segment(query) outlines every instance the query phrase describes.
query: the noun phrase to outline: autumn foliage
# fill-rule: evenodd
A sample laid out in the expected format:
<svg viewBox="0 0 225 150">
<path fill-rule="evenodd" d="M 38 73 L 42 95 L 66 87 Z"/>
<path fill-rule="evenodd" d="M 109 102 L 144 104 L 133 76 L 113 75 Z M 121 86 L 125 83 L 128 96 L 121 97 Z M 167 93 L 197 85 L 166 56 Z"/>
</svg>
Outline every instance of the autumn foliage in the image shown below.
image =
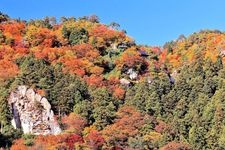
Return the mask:
<svg viewBox="0 0 225 150">
<path fill-rule="evenodd" d="M 204 30 L 186 37 L 182 37 L 167 43 L 161 47 L 155 46 L 139 45 L 114 23 L 107 25 L 99 23 L 98 17 L 94 15 L 89 17 L 75 18 L 62 17 L 59 23 L 53 18 L 27 21 L 10 19 L 0 13 L 0 124 L 1 128 L 0 137 L 0 147 L 8 148 L 10 145 L 12 150 L 41 149 L 85 149 L 110 149 L 114 150 L 153 149 L 169 150 L 210 149 L 225 149 L 225 130 L 223 117 L 225 119 L 224 94 L 225 73 L 224 69 L 225 55 L 225 32 Z M 12 115 L 7 104 L 7 98 L 12 90 L 19 85 L 26 85 L 32 87 L 39 94 L 46 97 L 49 101 L 63 132 L 57 135 L 29 135 L 30 139 L 23 138 L 21 130 L 13 130 L 11 124 Z"/>
<path fill-rule="evenodd" d="M 86 120 L 78 115 L 73 113 L 69 114 L 69 115 L 62 118 L 62 122 L 64 127 L 64 131 L 65 129 L 68 133 L 69 132 L 75 133 L 80 135 L 84 128 L 86 124 Z"/>
</svg>

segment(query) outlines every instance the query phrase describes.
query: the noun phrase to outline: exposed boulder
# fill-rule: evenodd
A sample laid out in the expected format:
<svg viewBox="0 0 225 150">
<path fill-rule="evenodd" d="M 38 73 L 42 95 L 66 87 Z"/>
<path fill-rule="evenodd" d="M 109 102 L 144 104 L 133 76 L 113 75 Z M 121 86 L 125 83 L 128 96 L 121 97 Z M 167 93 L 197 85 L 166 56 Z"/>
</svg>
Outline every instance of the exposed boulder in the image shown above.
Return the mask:
<svg viewBox="0 0 225 150">
<path fill-rule="evenodd" d="M 174 84 L 176 80 L 177 74 L 178 76 L 177 70 L 174 70 L 172 74 L 169 75 L 169 77 L 170 83 Z"/>
<path fill-rule="evenodd" d="M 224 49 L 220 51 L 220 55 L 223 57 L 225 57 L 225 49 Z"/>
<path fill-rule="evenodd" d="M 146 79 L 148 84 L 152 84 L 153 82 L 153 80 L 149 75 Z"/>
<path fill-rule="evenodd" d="M 129 86 L 131 84 L 129 80 L 123 78 L 121 79 L 120 80 L 120 84 L 125 86 Z"/>
<path fill-rule="evenodd" d="M 25 86 L 19 86 L 15 91 L 11 92 L 8 102 L 11 107 L 11 109 L 13 116 L 12 125 L 16 128 L 20 128 L 22 129 L 24 133 L 29 133 L 38 135 L 39 134 L 44 134 L 42 135 L 51 134 L 59 134 L 61 131 L 59 125 L 54 117 L 54 114 L 52 110 L 51 111 L 51 106 L 47 99 L 38 94 L 32 89 Z"/>
<path fill-rule="evenodd" d="M 132 80 L 136 80 L 138 76 L 138 72 L 136 71 L 132 68 L 130 68 L 129 70 L 128 68 L 127 74 L 128 74 L 130 79 Z"/>
<path fill-rule="evenodd" d="M 171 75 L 171 76 L 176 77 L 178 75 L 177 70 L 174 70 Z"/>
</svg>

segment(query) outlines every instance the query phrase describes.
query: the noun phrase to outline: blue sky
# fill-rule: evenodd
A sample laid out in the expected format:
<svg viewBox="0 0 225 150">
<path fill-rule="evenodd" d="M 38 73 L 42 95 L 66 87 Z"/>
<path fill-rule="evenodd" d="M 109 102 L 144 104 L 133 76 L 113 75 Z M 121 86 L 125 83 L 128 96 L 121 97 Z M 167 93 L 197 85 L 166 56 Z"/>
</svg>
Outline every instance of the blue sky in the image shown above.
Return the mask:
<svg viewBox="0 0 225 150">
<path fill-rule="evenodd" d="M 42 18 L 46 16 L 54 16 L 58 18 L 62 16 L 68 16 L 80 17 L 95 14 L 99 17 L 101 22 L 107 24 L 111 22 L 116 22 L 121 25 L 121 29 L 125 29 L 129 35 L 135 39 L 138 44 L 158 45 L 162 45 L 166 42 L 177 38 L 181 34 L 188 35 L 202 29 L 214 29 L 225 30 L 225 0 L 0 0 L 0 11 L 6 13 L 13 18 L 19 18 L 28 20 L 33 19 Z"/>
</svg>

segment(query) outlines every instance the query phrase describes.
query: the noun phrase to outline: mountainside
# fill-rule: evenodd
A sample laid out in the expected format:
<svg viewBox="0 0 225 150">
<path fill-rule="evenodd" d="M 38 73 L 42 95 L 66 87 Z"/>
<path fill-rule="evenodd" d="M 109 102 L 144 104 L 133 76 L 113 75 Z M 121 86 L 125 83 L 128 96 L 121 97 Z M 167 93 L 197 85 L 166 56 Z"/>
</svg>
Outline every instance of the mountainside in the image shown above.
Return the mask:
<svg viewBox="0 0 225 150">
<path fill-rule="evenodd" d="M 131 150 L 136 149 L 186 150 L 193 149 L 199 150 L 206 149 L 225 149 L 225 67 L 225 32 L 204 30 L 186 37 L 181 36 L 176 40 L 167 43 L 162 47 L 142 45 L 137 45 L 133 39 L 128 36 L 124 30 L 119 30 L 119 25 L 113 22 L 109 25 L 100 24 L 97 15 L 79 18 L 70 18 L 62 17 L 60 23 L 53 17 L 36 20 L 27 21 L 12 19 L 0 12 L 0 139 L 0 147 L 10 147 L 14 150 L 20 149 L 113 149 L 118 150 L 127 149 Z M 19 115 L 20 121 L 26 120 L 31 124 L 38 125 L 27 128 L 21 124 L 14 129 L 11 120 Z M 29 97 L 18 94 L 21 87 L 29 87 L 31 92 L 39 97 L 38 102 Z M 19 108 L 19 113 L 14 111 L 14 105 Z M 17 101 L 13 101 L 13 92 L 16 96 Z M 45 102 L 41 103 L 43 98 Z"/>
</svg>

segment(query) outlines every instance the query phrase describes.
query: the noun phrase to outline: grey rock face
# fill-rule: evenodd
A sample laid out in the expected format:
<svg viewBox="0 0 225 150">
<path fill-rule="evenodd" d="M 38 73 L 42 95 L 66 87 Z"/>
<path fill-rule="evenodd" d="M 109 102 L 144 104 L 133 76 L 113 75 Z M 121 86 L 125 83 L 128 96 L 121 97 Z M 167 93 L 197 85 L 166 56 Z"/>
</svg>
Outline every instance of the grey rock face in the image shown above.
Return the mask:
<svg viewBox="0 0 225 150">
<path fill-rule="evenodd" d="M 54 114 L 52 110 L 51 111 L 51 106 L 47 99 L 38 94 L 32 89 L 25 86 L 19 86 L 15 91 L 11 92 L 8 102 L 11 107 L 11 112 L 12 110 L 13 116 L 12 125 L 16 128 L 22 128 L 23 132 L 25 133 L 29 133 L 38 135 L 40 134 L 44 135 L 49 134 L 58 134 L 62 131 L 61 130 L 58 123 L 54 117 Z"/>
<path fill-rule="evenodd" d="M 138 72 L 136 71 L 132 68 L 131 68 L 127 71 L 127 75 L 128 74 L 130 79 L 132 80 L 136 80 L 138 76 Z"/>
</svg>

